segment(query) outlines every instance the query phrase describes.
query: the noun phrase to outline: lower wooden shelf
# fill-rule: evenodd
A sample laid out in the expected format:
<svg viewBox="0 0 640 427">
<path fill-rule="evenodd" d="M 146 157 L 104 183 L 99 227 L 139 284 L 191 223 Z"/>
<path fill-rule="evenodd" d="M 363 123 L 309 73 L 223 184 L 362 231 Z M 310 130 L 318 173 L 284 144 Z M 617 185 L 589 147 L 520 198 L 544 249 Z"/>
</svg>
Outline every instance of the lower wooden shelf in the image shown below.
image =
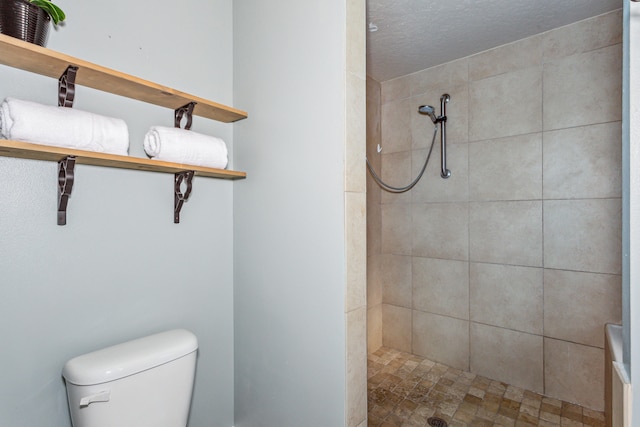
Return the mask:
<svg viewBox="0 0 640 427">
<path fill-rule="evenodd" d="M 0 156 L 17 158 L 52 161 L 57 162 L 69 156 L 76 156 L 76 164 L 82 164 L 107 167 L 173 174 L 186 171 L 194 171 L 196 176 L 222 179 L 235 180 L 246 178 L 246 173 L 242 172 L 223 169 L 218 169 L 167 162 L 149 159 L 95 152 L 35 144 L 17 141 L 0 139 Z"/>
</svg>

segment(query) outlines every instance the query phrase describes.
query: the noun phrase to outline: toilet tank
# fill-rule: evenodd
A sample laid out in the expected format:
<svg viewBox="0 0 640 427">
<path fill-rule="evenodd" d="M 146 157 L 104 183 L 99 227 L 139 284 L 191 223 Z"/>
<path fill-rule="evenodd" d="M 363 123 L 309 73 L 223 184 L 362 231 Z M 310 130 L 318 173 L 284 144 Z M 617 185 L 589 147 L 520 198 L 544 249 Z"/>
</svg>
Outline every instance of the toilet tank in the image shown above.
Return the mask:
<svg viewBox="0 0 640 427">
<path fill-rule="evenodd" d="M 176 329 L 134 340 L 76 357 L 68 361 L 63 368 L 72 423 L 74 427 L 185 427 L 187 423 L 194 379 L 198 344 L 195 335 L 185 329 Z"/>
</svg>

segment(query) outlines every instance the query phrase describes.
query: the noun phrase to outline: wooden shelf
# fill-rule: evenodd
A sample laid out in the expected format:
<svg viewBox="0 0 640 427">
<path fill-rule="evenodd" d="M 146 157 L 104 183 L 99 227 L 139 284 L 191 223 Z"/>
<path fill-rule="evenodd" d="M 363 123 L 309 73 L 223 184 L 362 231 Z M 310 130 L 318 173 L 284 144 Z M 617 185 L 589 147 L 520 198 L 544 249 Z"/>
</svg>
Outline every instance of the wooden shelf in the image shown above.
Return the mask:
<svg viewBox="0 0 640 427">
<path fill-rule="evenodd" d="M 69 65 L 78 67 L 75 83 L 81 85 L 175 110 L 191 102 L 197 102 L 193 114 L 199 116 L 227 123 L 247 118 L 247 112 L 220 104 L 167 87 L 110 69 L 5 35 L 0 34 L 0 64 L 6 65 L 57 79 L 63 74 Z"/>
<path fill-rule="evenodd" d="M 94 152 L 34 144 L 10 140 L 0 140 L 0 156 L 29 159 L 52 161 L 59 161 L 69 156 L 76 156 L 76 164 L 81 164 L 98 166 L 174 174 L 186 171 L 194 171 L 196 176 L 234 180 L 246 178 L 246 173 L 242 172 L 180 164 L 149 159 Z"/>
<path fill-rule="evenodd" d="M 228 123 L 247 118 L 246 112 L 191 95 L 69 56 L 43 47 L 0 34 L 0 64 L 58 79 L 65 73 L 69 66 L 77 67 L 73 83 L 171 109 L 177 117 L 182 115 L 175 111 L 195 102 L 195 107 L 189 113 L 189 119 L 193 115 Z M 174 174 L 174 222 L 178 224 L 183 202 L 187 200 L 191 191 L 191 180 L 194 175 L 213 178 L 233 180 L 246 178 L 246 173 L 242 172 L 180 164 L 150 159 L 110 154 L 0 139 L 0 156 L 58 162 L 58 225 L 66 225 L 66 210 L 74 179 L 73 170 L 76 164 L 82 164 L 115 168 Z M 187 190 L 182 193 L 182 185 L 186 185 Z"/>
</svg>

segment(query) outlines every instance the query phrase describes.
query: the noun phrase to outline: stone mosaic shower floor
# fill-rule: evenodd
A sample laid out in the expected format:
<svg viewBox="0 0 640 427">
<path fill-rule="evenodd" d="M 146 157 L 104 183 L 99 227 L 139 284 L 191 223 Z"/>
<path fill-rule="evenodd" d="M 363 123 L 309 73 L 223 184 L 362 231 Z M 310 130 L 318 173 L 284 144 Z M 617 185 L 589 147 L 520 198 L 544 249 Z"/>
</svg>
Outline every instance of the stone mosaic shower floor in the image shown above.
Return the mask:
<svg viewBox="0 0 640 427">
<path fill-rule="evenodd" d="M 368 355 L 368 427 L 418 427 L 429 426 L 428 420 L 433 417 L 446 421 L 449 427 L 503 426 L 508 427 L 532 426 L 553 427 L 605 427 L 604 413 L 544 396 L 540 394 L 446 366 L 414 355 L 383 347 L 377 351 Z"/>
</svg>

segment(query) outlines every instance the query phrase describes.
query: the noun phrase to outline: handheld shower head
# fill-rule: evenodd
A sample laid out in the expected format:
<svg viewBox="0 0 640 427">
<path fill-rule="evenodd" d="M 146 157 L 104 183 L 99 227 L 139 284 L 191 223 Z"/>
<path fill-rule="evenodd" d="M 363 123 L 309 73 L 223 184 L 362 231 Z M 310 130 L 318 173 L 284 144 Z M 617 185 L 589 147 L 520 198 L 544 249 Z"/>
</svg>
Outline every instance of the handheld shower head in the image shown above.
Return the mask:
<svg viewBox="0 0 640 427">
<path fill-rule="evenodd" d="M 424 114 L 429 116 L 433 122 L 435 124 L 438 120 L 435 114 L 435 108 L 429 105 L 423 105 L 418 108 L 418 112 L 421 114 Z"/>
</svg>

